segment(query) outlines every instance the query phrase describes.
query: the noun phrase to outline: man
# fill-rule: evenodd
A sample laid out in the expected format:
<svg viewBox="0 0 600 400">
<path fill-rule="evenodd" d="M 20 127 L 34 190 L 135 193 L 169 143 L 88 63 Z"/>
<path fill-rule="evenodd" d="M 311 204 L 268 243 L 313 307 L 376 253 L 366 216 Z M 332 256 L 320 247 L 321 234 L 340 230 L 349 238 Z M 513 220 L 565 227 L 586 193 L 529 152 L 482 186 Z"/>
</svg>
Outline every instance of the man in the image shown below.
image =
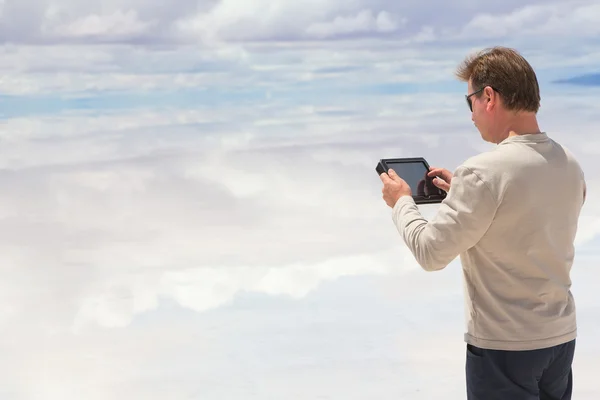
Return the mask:
<svg viewBox="0 0 600 400">
<path fill-rule="evenodd" d="M 536 117 L 540 104 L 538 81 L 530 64 L 514 49 L 495 47 L 467 57 L 457 70 L 457 77 L 468 84 L 467 102 L 472 114 L 472 120 L 485 141 L 497 144 L 494 149 L 471 158 L 452 172 L 433 167 L 428 175 L 435 178 L 434 184 L 449 193 L 430 222 L 423 218 L 411 196 L 411 188 L 392 170 L 381 175 L 383 198 L 392 209 L 393 220 L 401 236 L 422 268 L 428 271 L 442 270 L 459 255 L 462 263 L 465 289 L 467 329 L 466 334 L 466 384 L 468 400 L 569 400 L 572 393 L 572 364 L 577 333 L 575 304 L 571 291 L 570 271 L 574 257 L 574 244 L 580 211 L 585 200 L 585 183 L 582 170 L 572 154 L 539 129 Z"/>
</svg>

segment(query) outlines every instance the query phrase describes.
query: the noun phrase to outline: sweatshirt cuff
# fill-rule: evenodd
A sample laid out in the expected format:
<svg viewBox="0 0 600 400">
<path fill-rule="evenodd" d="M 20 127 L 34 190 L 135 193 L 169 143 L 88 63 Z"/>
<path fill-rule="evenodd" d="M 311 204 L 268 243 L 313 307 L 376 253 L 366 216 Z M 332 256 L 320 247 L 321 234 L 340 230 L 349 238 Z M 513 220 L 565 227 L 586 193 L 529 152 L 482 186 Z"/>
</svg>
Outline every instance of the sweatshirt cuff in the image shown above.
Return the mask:
<svg viewBox="0 0 600 400">
<path fill-rule="evenodd" d="M 398 219 L 401 218 L 402 211 L 405 207 L 406 206 L 412 206 L 416 207 L 416 204 L 412 196 L 402 196 L 396 203 L 393 208 L 392 211 L 392 216 L 395 223 L 398 224 Z"/>
</svg>

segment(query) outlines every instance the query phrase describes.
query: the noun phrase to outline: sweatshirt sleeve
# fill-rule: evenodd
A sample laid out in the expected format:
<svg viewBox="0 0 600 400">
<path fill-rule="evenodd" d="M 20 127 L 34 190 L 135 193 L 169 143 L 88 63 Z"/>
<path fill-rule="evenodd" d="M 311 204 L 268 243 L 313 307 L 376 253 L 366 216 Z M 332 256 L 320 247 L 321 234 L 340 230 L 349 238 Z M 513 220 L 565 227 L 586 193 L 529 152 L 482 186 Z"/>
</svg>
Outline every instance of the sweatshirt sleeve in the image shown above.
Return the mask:
<svg viewBox="0 0 600 400">
<path fill-rule="evenodd" d="M 422 268 L 427 271 L 434 271 L 443 269 L 460 254 L 475 245 L 488 229 L 495 215 L 497 208 L 497 203 L 488 186 L 477 174 L 467 167 L 461 166 L 455 171 L 447 197 L 440 205 L 438 212 L 429 222 L 422 216 L 412 197 L 408 196 L 402 197 L 394 206 L 392 212 L 392 218 L 402 238 Z"/>
</svg>

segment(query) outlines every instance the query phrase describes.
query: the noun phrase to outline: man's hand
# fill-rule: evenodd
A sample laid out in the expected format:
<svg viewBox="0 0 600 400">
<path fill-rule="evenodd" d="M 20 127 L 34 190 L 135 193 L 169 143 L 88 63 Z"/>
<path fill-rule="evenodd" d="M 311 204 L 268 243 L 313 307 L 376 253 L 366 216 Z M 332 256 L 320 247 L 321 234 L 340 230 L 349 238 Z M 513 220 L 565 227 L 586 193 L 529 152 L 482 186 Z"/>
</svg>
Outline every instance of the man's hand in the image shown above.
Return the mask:
<svg viewBox="0 0 600 400">
<path fill-rule="evenodd" d="M 451 182 L 453 175 L 451 172 L 445 169 L 435 167 L 431 167 L 428 176 L 437 178 L 433 179 L 433 184 L 437 187 L 447 192 L 450 190 Z"/>
<path fill-rule="evenodd" d="M 393 169 L 389 169 L 387 175 L 385 172 L 380 175 L 380 177 L 384 185 L 382 189 L 383 197 L 386 203 L 389 207 L 393 208 L 399 199 L 404 196 L 412 196 L 412 191 L 408 184 L 401 178 L 397 175 Z"/>
</svg>

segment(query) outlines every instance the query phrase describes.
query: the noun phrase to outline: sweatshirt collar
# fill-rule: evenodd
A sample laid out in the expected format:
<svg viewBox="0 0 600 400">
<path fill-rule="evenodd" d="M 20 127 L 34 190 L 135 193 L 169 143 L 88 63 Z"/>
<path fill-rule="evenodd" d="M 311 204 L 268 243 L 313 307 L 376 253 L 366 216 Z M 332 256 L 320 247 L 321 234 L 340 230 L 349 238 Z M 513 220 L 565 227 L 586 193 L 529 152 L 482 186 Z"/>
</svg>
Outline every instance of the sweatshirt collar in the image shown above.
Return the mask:
<svg viewBox="0 0 600 400">
<path fill-rule="evenodd" d="M 537 133 L 518 135 L 507 138 L 498 144 L 512 143 L 510 142 L 527 143 L 540 143 L 549 140 L 548 135 L 544 132 L 540 132 L 542 133 Z"/>
</svg>

